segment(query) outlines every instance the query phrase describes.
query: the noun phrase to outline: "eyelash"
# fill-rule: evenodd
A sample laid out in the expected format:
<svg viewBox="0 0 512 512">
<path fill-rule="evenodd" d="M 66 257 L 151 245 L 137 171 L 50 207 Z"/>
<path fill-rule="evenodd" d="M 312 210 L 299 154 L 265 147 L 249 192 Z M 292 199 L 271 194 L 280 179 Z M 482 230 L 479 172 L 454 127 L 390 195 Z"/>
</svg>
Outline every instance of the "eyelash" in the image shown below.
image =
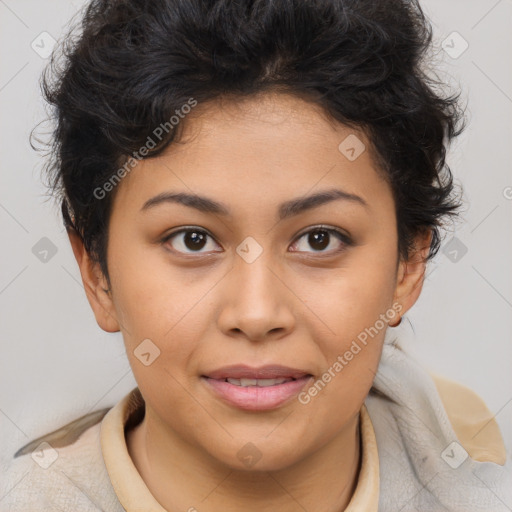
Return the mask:
<svg viewBox="0 0 512 512">
<path fill-rule="evenodd" d="M 343 244 L 339 249 L 328 251 L 293 251 L 291 252 L 308 253 L 314 253 L 320 255 L 327 255 L 331 256 L 339 253 L 345 250 L 348 246 L 352 246 L 353 242 L 349 236 L 337 229 L 323 225 L 318 225 L 312 227 L 305 231 L 297 235 L 292 244 L 293 246 L 302 238 L 306 235 L 319 231 L 323 231 L 335 236 Z M 215 240 L 215 238 L 206 230 L 190 226 L 178 230 L 168 234 L 160 241 L 163 245 L 181 233 L 194 232 L 206 235 Z M 189 253 L 186 253 L 172 249 L 173 252 L 183 255 L 199 254 L 204 254 L 198 251 L 193 251 Z"/>
</svg>

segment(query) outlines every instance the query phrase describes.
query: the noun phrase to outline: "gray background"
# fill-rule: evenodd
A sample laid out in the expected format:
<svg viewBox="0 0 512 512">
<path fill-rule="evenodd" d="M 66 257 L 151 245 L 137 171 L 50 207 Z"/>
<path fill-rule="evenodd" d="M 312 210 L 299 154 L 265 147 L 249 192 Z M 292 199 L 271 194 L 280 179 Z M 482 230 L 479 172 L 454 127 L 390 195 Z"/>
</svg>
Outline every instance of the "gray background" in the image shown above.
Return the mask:
<svg viewBox="0 0 512 512">
<path fill-rule="evenodd" d="M 0 456 L 9 456 L 22 444 L 94 409 L 111 406 L 136 385 L 128 365 L 120 333 L 106 334 L 98 327 L 85 296 L 77 266 L 59 216 L 58 207 L 44 199 L 45 190 L 39 177 L 43 158 L 31 149 L 28 140 L 30 130 L 45 117 L 37 81 L 46 60 L 31 47 L 33 40 L 43 52 L 42 31 L 59 40 L 66 25 L 83 1 L 0 0 L 0 135 L 1 153 L 0 222 L 2 237 L 0 275 L 1 354 L 0 425 L 2 444 Z M 431 265 L 422 296 L 400 327 L 405 344 L 427 368 L 473 388 L 486 402 L 501 427 L 509 452 L 512 445 L 512 175 L 510 167 L 512 139 L 512 69 L 510 64 L 512 0 L 429 0 L 421 2 L 435 27 L 434 66 L 440 78 L 463 90 L 463 101 L 467 101 L 469 126 L 451 149 L 447 160 L 463 189 L 466 207 L 462 219 L 446 237 L 441 252 Z M 58 252 L 43 263 L 31 250 L 44 236 L 51 240 Z M 458 58 L 449 57 L 441 45 L 445 39 L 456 53 L 463 47 L 454 30 L 470 45 Z"/>
</svg>

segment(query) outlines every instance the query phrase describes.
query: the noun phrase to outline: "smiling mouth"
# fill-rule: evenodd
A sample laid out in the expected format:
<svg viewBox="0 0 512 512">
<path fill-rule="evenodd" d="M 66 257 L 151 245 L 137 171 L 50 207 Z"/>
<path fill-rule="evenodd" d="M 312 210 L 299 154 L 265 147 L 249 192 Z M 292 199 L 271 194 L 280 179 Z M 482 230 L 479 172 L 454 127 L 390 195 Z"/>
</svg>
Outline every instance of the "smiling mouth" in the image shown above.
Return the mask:
<svg viewBox="0 0 512 512">
<path fill-rule="evenodd" d="M 255 386 L 260 387 L 268 387 L 283 384 L 283 383 L 292 381 L 297 379 L 289 378 L 265 379 L 259 379 L 243 378 L 239 379 L 233 378 L 228 378 L 223 380 L 229 383 L 235 385 L 243 387 Z"/>
<path fill-rule="evenodd" d="M 253 368 L 243 365 L 222 368 L 201 376 L 208 389 L 217 398 L 231 406 L 241 409 L 256 411 L 275 409 L 288 402 L 299 394 L 308 382 L 312 379 L 313 375 L 300 370 L 274 365 L 257 368 Z"/>
</svg>

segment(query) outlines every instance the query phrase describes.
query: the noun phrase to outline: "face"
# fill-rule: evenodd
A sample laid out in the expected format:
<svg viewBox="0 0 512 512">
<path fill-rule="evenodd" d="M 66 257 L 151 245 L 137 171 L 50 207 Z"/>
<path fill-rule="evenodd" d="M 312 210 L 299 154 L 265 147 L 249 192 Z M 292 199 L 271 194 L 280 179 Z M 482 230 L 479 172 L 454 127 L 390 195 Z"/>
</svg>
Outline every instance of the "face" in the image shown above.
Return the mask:
<svg viewBox="0 0 512 512">
<path fill-rule="evenodd" d="M 244 468 L 246 452 L 261 457 L 255 469 L 278 470 L 305 458 L 339 435 L 355 418 L 371 386 L 378 365 L 385 331 L 411 304 L 405 297 L 404 270 L 398 266 L 396 218 L 391 188 L 377 170 L 370 153 L 370 143 L 363 134 L 326 118 L 319 106 L 285 94 L 268 95 L 199 105 L 183 122 L 183 136 L 158 157 L 141 161 L 118 185 L 109 226 L 108 265 L 112 287 L 111 295 L 95 310 L 98 321 L 106 330 L 121 330 L 132 369 L 146 404 L 146 419 L 155 427 L 220 463 L 235 468 Z M 363 143 L 367 149 L 355 158 Z"/>
</svg>

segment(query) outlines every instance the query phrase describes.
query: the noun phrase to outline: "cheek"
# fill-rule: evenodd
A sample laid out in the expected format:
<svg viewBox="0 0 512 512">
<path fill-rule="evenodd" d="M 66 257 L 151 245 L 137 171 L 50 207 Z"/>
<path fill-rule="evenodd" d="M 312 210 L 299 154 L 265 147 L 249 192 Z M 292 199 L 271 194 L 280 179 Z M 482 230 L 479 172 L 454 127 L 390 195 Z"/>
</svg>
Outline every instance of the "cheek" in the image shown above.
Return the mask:
<svg viewBox="0 0 512 512">
<path fill-rule="evenodd" d="M 370 273 L 360 277 L 355 271 L 340 277 L 330 290 L 329 297 L 323 296 L 321 304 L 317 301 L 319 317 L 326 319 L 332 333 L 317 336 L 317 345 L 322 354 L 324 366 L 309 387 L 304 389 L 298 401 L 308 410 L 308 415 L 319 426 L 329 424 L 333 433 L 358 412 L 373 383 L 380 359 L 385 334 L 390 322 L 396 320 L 395 311 L 389 303 L 393 289 L 391 280 L 385 274 L 368 277 Z M 340 408 L 335 418 L 332 410 Z"/>
<path fill-rule="evenodd" d="M 353 253 L 345 259 L 343 267 L 328 272 L 320 276 L 314 276 L 303 290 L 306 304 L 315 315 L 322 320 L 327 344 L 325 348 L 331 358 L 357 337 L 364 340 L 364 334 L 369 329 L 375 334 L 375 327 L 383 336 L 388 321 L 396 320 L 392 307 L 392 303 L 395 286 L 395 255 L 391 250 L 389 256 L 381 252 L 376 252 L 368 247 Z"/>
<path fill-rule="evenodd" d="M 201 336 L 205 315 L 204 304 L 200 299 L 208 290 L 207 286 L 190 286 L 183 274 L 176 272 L 170 273 L 170 265 L 163 265 L 161 257 L 159 263 L 149 258 L 141 257 L 134 265 L 135 257 L 132 253 L 133 260 L 118 258 L 112 277 L 116 312 L 121 318 L 121 328 L 127 355 L 135 377 L 142 393 L 146 392 L 152 402 L 166 396 L 178 400 L 184 396 L 179 385 L 187 380 L 186 372 Z"/>
<path fill-rule="evenodd" d="M 396 313 L 392 303 L 394 289 L 396 254 L 389 246 L 379 251 L 368 246 L 346 259 L 344 268 L 330 274 L 324 282 L 316 280 L 316 284 L 311 283 L 307 300 L 308 305 L 323 322 L 316 339 L 325 365 L 319 378 L 319 382 L 304 395 L 305 403 L 311 400 L 313 409 L 321 414 L 329 409 L 328 405 L 341 401 L 355 414 L 371 386 L 379 363 L 384 337 L 390 322 L 396 321 Z"/>
<path fill-rule="evenodd" d="M 172 334 L 193 307 L 207 290 L 205 282 L 203 287 L 192 282 L 193 270 L 174 267 L 167 259 L 163 248 L 154 247 L 146 248 L 139 242 L 131 241 L 125 236 L 127 250 L 123 251 L 113 242 L 109 257 L 113 261 L 111 275 L 116 312 L 120 315 L 125 339 L 132 344 L 145 338 L 151 338 L 162 341 Z"/>
</svg>

